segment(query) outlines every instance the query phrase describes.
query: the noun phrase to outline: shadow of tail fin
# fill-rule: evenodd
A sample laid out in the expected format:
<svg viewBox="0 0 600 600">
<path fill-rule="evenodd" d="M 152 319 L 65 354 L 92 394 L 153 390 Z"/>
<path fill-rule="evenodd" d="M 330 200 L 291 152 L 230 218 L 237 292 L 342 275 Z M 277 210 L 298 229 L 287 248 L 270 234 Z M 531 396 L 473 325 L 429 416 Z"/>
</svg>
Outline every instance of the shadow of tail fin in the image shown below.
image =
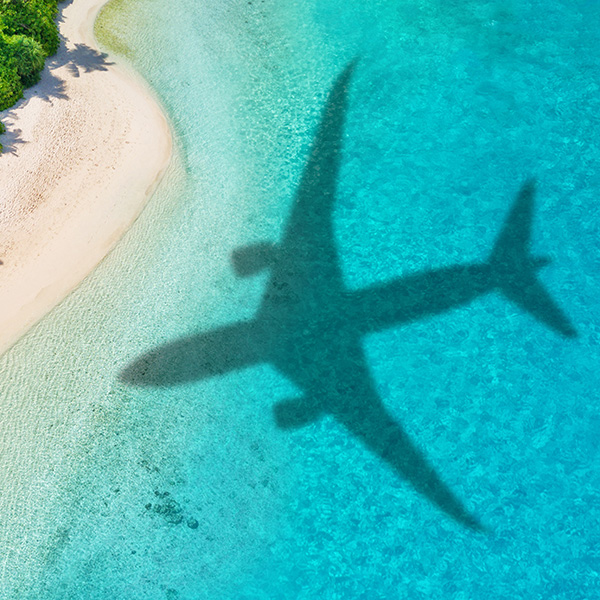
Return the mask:
<svg viewBox="0 0 600 600">
<path fill-rule="evenodd" d="M 549 259 L 531 256 L 530 245 L 534 210 L 535 180 L 528 180 L 522 187 L 515 201 L 493 248 L 489 261 L 498 287 L 506 297 L 542 323 L 566 337 L 577 337 L 577 332 L 569 319 L 555 302 L 537 278 L 537 271 L 549 263 Z"/>
<path fill-rule="evenodd" d="M 534 208 L 535 188 L 535 181 L 531 179 L 526 181 L 520 190 L 493 248 L 489 261 L 497 267 L 504 267 L 508 269 L 522 268 L 525 258 L 530 259 L 530 246 Z"/>
</svg>

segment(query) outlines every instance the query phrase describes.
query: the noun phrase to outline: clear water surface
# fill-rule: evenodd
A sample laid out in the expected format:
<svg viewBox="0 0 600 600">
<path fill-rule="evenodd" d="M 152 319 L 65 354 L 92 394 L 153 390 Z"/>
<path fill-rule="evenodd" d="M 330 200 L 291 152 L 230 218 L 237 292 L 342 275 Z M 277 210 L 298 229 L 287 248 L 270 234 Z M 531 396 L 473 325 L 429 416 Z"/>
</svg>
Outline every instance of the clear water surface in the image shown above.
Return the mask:
<svg viewBox="0 0 600 600">
<path fill-rule="evenodd" d="M 177 157 L 154 199 L 123 241 L 82 286 L 2 359 L 0 385 L 9 409 L 27 412 L 30 434 L 44 450 L 33 451 L 11 527 L 2 530 L 7 553 L 1 565 L 6 598 L 106 600 L 484 598 L 595 598 L 600 574 L 600 419 L 597 408 L 600 300 L 599 127 L 600 8 L 583 1 L 308 0 L 303 2 L 181 0 L 113 0 L 97 22 L 100 40 L 125 54 L 152 86 L 170 118 L 176 137 Z M 357 60 L 350 87 L 332 223 L 345 286 L 354 291 L 446 265 L 486 260 L 509 209 L 526 179 L 537 179 L 532 249 L 553 261 L 538 276 L 577 329 L 573 340 L 545 327 L 499 294 L 483 295 L 468 305 L 365 336 L 362 343 L 377 393 L 447 485 L 487 529 L 478 533 L 449 518 L 328 416 L 290 432 L 275 425 L 273 406 L 303 392 L 271 364 L 257 364 L 221 376 L 156 387 L 136 387 L 118 379 L 124 368 L 161 344 L 251 318 L 259 308 L 269 273 L 237 278 L 230 259 L 235 248 L 282 237 L 323 108 L 336 78 L 353 58 Z"/>
</svg>

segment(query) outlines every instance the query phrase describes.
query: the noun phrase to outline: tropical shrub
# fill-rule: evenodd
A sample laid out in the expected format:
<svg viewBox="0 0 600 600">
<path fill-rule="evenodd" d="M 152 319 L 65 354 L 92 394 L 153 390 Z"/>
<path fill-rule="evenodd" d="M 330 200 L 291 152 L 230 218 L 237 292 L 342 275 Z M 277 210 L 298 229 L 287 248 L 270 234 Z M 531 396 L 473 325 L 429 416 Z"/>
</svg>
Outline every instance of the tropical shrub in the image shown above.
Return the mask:
<svg viewBox="0 0 600 600">
<path fill-rule="evenodd" d="M 18 73 L 16 67 L 7 60 L 0 59 L 0 111 L 10 107 L 22 97 L 23 85 Z"/>
<path fill-rule="evenodd" d="M 57 13 L 57 0 L 0 0 L 0 111 L 11 106 L 22 97 L 23 89 L 36 83 L 44 66 L 45 58 L 55 53 L 59 45 L 58 29 L 55 20 Z"/>
<path fill-rule="evenodd" d="M 29 37 L 22 35 L 14 35 L 6 38 L 5 50 L 7 59 L 12 65 L 16 71 L 24 87 L 28 87 L 38 82 L 44 65 L 45 57 L 41 44 L 37 41 Z"/>
<path fill-rule="evenodd" d="M 57 51 L 59 44 L 58 30 L 54 20 L 57 14 L 57 0 L 0 0 L 0 15 L 3 25 L 3 31 L 5 35 L 24 35 L 33 39 L 40 43 L 46 56 L 50 56 Z"/>
</svg>

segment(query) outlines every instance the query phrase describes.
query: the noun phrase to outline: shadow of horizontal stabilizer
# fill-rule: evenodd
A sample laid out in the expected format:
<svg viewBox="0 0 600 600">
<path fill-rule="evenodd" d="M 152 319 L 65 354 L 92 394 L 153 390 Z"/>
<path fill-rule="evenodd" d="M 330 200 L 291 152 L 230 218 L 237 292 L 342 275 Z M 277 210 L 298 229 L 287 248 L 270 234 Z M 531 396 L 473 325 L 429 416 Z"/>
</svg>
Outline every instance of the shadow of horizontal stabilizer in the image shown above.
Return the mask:
<svg viewBox="0 0 600 600">
<path fill-rule="evenodd" d="M 232 257 L 237 274 L 247 276 L 268 268 L 270 275 L 260 308 L 253 319 L 195 335 L 164 345 L 139 358 L 120 375 L 123 382 L 140 386 L 166 386 L 201 380 L 259 363 L 269 363 L 302 390 L 302 396 L 277 403 L 274 408 L 275 423 L 284 430 L 304 426 L 329 415 L 416 490 L 459 524 L 480 532 L 484 528 L 443 481 L 382 402 L 369 373 L 361 342 L 366 334 L 410 322 L 466 304 L 485 293 L 499 291 L 565 336 L 572 330 L 558 317 L 539 288 L 522 286 L 532 280 L 543 262 L 529 255 L 534 189 L 532 181 L 523 185 L 487 263 L 458 265 L 427 271 L 354 292 L 345 288 L 337 253 L 332 218 L 341 157 L 344 125 L 354 61 L 338 77 L 325 104 L 285 231 L 279 244 L 263 241 L 235 251 Z"/>
</svg>

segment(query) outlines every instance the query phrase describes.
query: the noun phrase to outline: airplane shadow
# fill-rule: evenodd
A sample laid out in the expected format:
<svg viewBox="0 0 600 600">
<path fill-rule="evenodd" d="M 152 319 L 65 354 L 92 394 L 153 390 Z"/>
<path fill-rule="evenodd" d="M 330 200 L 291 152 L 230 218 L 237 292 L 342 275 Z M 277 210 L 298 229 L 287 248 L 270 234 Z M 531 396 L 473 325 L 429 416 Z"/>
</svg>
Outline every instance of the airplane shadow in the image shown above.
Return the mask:
<svg viewBox="0 0 600 600">
<path fill-rule="evenodd" d="M 566 337 L 576 336 L 575 329 L 536 279 L 534 273 L 548 261 L 528 255 L 535 187 L 531 180 L 523 185 L 487 263 L 456 265 L 437 270 L 430 270 L 354 292 L 345 288 L 336 249 L 332 217 L 340 165 L 348 90 L 354 66 L 352 62 L 337 79 L 331 91 L 295 198 L 289 224 L 279 244 L 265 242 L 233 251 L 232 262 L 238 276 L 249 276 L 268 268 L 271 274 L 260 308 L 252 320 L 236 323 L 212 331 L 199 333 L 152 350 L 129 365 L 119 378 L 127 384 L 139 386 L 169 386 L 220 375 L 258 363 L 269 363 L 303 390 L 303 396 L 277 403 L 274 409 L 275 423 L 284 430 L 309 424 L 325 414 L 333 417 L 396 473 L 453 519 L 472 530 L 483 530 L 482 523 L 465 508 L 386 408 L 376 392 L 360 342 L 364 335 L 464 305 L 480 295 L 496 290 Z"/>
</svg>

